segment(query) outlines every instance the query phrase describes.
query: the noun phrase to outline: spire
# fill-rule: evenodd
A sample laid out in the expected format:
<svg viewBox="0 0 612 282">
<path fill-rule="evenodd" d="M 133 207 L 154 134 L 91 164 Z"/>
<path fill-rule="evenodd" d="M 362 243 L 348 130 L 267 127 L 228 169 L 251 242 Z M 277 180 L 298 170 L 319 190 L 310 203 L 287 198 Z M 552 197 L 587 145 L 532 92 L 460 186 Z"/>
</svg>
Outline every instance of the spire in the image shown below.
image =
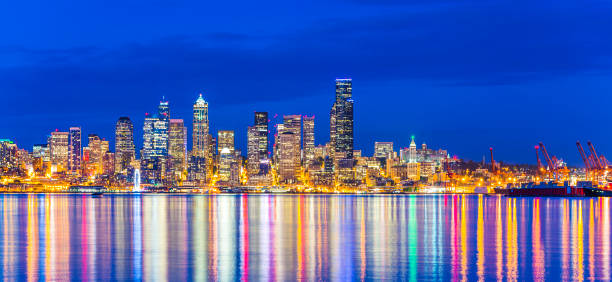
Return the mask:
<svg viewBox="0 0 612 282">
<path fill-rule="evenodd" d="M 415 138 L 415 136 L 413 135 L 411 136 L 411 140 L 410 147 L 412 148 L 416 148 L 416 144 L 414 140 Z"/>
<path fill-rule="evenodd" d="M 198 98 L 197 99 L 195 103 L 195 105 L 199 106 L 203 106 L 207 104 L 205 100 L 203 99 L 202 94 L 203 93 L 200 93 Z"/>
</svg>

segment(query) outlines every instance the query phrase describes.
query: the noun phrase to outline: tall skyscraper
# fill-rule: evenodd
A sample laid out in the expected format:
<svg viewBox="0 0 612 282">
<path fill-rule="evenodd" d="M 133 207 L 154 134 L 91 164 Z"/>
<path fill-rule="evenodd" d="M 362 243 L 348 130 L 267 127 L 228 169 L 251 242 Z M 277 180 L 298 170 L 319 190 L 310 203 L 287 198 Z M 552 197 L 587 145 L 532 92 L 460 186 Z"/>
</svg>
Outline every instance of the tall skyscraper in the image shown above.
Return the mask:
<svg viewBox="0 0 612 282">
<path fill-rule="evenodd" d="M 411 163 L 416 163 L 417 161 L 417 153 L 416 144 L 414 140 L 414 136 L 411 136 L 411 142 L 409 147 L 408 156 L 408 162 Z"/>
<path fill-rule="evenodd" d="M 49 151 L 52 164 L 56 166 L 58 171 L 68 168 L 69 146 L 69 132 L 60 132 L 56 131 L 51 133 L 50 137 L 48 139 Z"/>
<path fill-rule="evenodd" d="M 69 130 L 69 171 L 73 174 L 77 175 L 81 173 L 82 155 L 82 145 L 81 132 L 81 128 L 77 127 L 71 127 Z"/>
<path fill-rule="evenodd" d="M 116 124 L 115 135 L 115 161 L 114 161 L 116 173 L 126 173 L 131 163 L 135 158 L 135 150 L 133 130 L 133 124 L 129 118 L 130 117 L 120 117 Z"/>
<path fill-rule="evenodd" d="M 259 159 L 264 160 L 268 158 L 268 138 L 269 130 L 268 125 L 269 121 L 267 112 L 255 112 L 255 126 L 257 133 L 258 137 Z"/>
<path fill-rule="evenodd" d="M 256 126 L 249 126 L 247 130 L 247 171 L 248 175 L 254 175 L 259 173 L 260 158 L 259 143 L 259 137 L 258 132 Z"/>
<path fill-rule="evenodd" d="M 86 164 L 89 172 L 93 173 L 102 174 L 103 172 L 103 158 L 105 154 L 109 151 L 109 145 L 108 141 L 101 139 L 98 135 L 94 134 L 90 134 L 88 137 L 88 145 L 89 155 L 87 159 L 87 163 Z"/>
<path fill-rule="evenodd" d="M 284 115 L 284 121 L 282 129 L 285 132 L 291 132 L 294 139 L 292 142 L 294 148 L 293 153 L 294 153 L 293 160 L 297 167 L 299 168 L 301 163 L 301 151 L 300 149 L 302 141 L 301 134 L 302 136 L 302 119 L 301 115 Z"/>
<path fill-rule="evenodd" d="M 222 181 L 230 181 L 232 178 L 232 164 L 235 160 L 235 156 L 234 149 L 235 151 L 234 142 L 234 131 L 226 131 L 222 130 L 218 132 L 218 140 L 219 162 L 219 179 Z"/>
<path fill-rule="evenodd" d="M 351 160 L 353 152 L 353 110 L 352 87 L 352 79 L 336 79 L 336 94 L 335 101 L 330 112 L 330 136 L 331 150 L 330 155 L 336 159 L 346 158 Z"/>
<path fill-rule="evenodd" d="M 249 175 L 259 174 L 261 166 L 264 165 L 269 164 L 268 155 L 268 112 L 255 112 L 254 121 L 254 126 L 248 127 L 247 134 L 247 171 Z M 267 168 L 263 171 L 267 172 Z"/>
<path fill-rule="evenodd" d="M 162 102 L 159 109 L 159 113 L 155 115 L 146 114 L 143 130 L 143 144 L 142 159 L 150 160 L 156 158 L 168 156 L 168 141 L 169 137 L 168 133 L 169 125 L 169 120 L 167 117 L 169 113 L 167 109 L 167 103 Z"/>
<path fill-rule="evenodd" d="M 193 106 L 193 133 L 192 140 L 193 144 L 192 151 L 194 156 L 204 157 L 206 158 L 210 157 L 208 152 L 210 147 L 209 127 L 208 110 L 208 104 L 202 97 L 201 93 Z"/>
<path fill-rule="evenodd" d="M 306 168 L 313 162 L 315 158 L 315 154 L 314 150 L 315 146 L 314 121 L 314 116 L 308 117 L 310 116 L 303 116 L 303 147 L 304 163 Z"/>
<path fill-rule="evenodd" d="M 299 148 L 300 144 L 293 131 L 286 130 L 278 134 L 277 151 L 277 160 L 279 180 L 282 183 L 295 183 L 297 180 L 297 176 L 299 165 L 299 159 L 296 159 L 296 157 L 299 153 Z"/>
<path fill-rule="evenodd" d="M 175 176 L 180 174 L 186 170 L 187 144 L 187 129 L 184 125 L 184 121 L 181 119 L 170 119 L 169 128 L 169 149 L 168 153 L 171 160 L 171 169 L 174 173 Z"/>
</svg>

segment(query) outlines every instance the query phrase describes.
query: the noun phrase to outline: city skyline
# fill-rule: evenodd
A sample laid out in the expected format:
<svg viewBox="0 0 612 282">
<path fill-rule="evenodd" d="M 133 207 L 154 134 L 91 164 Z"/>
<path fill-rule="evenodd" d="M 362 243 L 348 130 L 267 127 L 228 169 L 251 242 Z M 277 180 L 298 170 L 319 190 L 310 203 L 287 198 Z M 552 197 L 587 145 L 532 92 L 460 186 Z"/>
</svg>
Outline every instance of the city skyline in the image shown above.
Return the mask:
<svg viewBox="0 0 612 282">
<path fill-rule="evenodd" d="M 20 2 L 7 2 L 0 23 L 21 28 L 7 30 L 0 45 L 0 92 L 4 99 L 1 109 L 6 122 L 0 123 L 0 133 L 27 147 L 43 142 L 41 135 L 57 128 L 82 127 L 84 135 L 96 133 L 109 138 L 112 132 L 109 122 L 127 114 L 141 128 L 141 114 L 150 110 L 162 96 L 166 96 L 176 110 L 176 115 L 188 120 L 194 94 L 204 93 L 211 107 L 212 130 L 244 128 L 250 124 L 252 110 L 259 110 L 278 115 L 300 113 L 321 117 L 328 115 L 329 89 L 334 78 L 347 76 L 355 79 L 355 137 L 355 147 L 371 153 L 374 141 L 392 141 L 398 144 L 409 143 L 411 134 L 435 147 L 444 147 L 466 158 L 480 160 L 490 146 L 495 147 L 498 158 L 515 163 L 535 163 L 532 146 L 541 140 L 571 164 L 581 165 L 573 144 L 577 140 L 590 139 L 604 151 L 612 151 L 612 134 L 604 128 L 612 121 L 607 109 L 612 102 L 609 59 L 611 42 L 606 32 L 612 28 L 608 19 L 612 9 L 606 2 L 593 1 L 591 6 L 565 1 L 532 3 L 511 1 L 402 2 L 392 1 L 312 1 L 302 4 L 271 1 L 261 5 L 247 3 L 237 8 L 226 3 L 138 2 L 115 10 L 114 5 L 87 3 L 75 7 L 70 3 L 60 1 L 53 4 L 43 3 L 33 17 L 17 17 L 31 6 Z M 246 135 L 237 131 L 237 144 L 246 144 Z M 328 131 L 326 123 L 314 129 L 319 136 Z M 109 17 L 116 19 L 111 23 L 99 24 Z M 81 12 L 94 8 L 98 13 Z M 227 16 L 226 9 L 232 9 L 232 16 Z"/>
</svg>

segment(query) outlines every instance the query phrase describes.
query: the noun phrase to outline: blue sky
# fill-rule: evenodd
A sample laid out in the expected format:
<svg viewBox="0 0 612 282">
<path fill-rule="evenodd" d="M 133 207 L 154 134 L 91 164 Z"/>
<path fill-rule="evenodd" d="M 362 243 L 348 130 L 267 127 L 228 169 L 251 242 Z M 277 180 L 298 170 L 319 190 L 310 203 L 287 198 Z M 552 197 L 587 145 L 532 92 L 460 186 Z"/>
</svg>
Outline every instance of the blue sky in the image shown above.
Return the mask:
<svg viewBox="0 0 612 282">
<path fill-rule="evenodd" d="M 329 138 L 329 110 L 334 98 L 334 78 L 353 77 L 355 106 L 355 147 L 371 154 L 374 141 L 394 141 L 398 146 L 407 146 L 411 135 L 433 147 L 443 147 L 460 157 L 479 160 L 494 146 L 497 160 L 535 163 L 533 145 L 542 140 L 552 153 L 574 164 L 581 164 L 574 142 L 591 140 L 602 154 L 612 151 L 611 116 L 612 94 L 612 4 L 608 1 L 444 1 L 351 0 L 303 1 L 24 1 L 0 3 L 0 25 L 4 27 L 0 44 L 0 107 L 5 117 L 0 126 L 0 136 L 14 139 L 22 148 L 43 142 L 50 131 L 81 125 L 85 134 L 95 133 L 112 140 L 114 124 L 119 116 L 129 116 L 136 124 L 137 145 L 141 144 L 144 112 L 153 112 L 162 95 L 170 101 L 172 117 L 191 121 L 191 106 L 201 91 L 209 104 L 212 130 L 236 130 L 236 144 L 244 150 L 246 143 L 246 126 L 253 124 L 253 111 L 267 111 L 273 114 L 307 114 L 316 116 L 316 143 L 325 143 Z"/>
</svg>

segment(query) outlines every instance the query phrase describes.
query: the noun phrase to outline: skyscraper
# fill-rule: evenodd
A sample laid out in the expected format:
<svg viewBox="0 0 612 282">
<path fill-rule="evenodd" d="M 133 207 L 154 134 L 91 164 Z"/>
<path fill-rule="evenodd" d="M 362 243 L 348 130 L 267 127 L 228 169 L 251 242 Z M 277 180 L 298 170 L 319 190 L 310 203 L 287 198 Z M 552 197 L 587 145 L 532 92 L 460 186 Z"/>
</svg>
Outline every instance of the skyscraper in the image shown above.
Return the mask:
<svg viewBox="0 0 612 282">
<path fill-rule="evenodd" d="M 109 145 L 108 141 L 101 139 L 98 135 L 94 134 L 90 134 L 88 137 L 88 146 L 89 154 L 87 164 L 88 171 L 93 173 L 102 174 L 103 172 L 103 156 L 107 153 L 109 149 Z"/>
<path fill-rule="evenodd" d="M 259 143 L 259 137 L 258 132 L 256 126 L 249 126 L 247 130 L 247 171 L 248 175 L 254 175 L 259 173 L 260 158 Z"/>
<path fill-rule="evenodd" d="M 69 146 L 69 132 L 60 132 L 56 131 L 51 133 L 50 137 L 48 139 L 49 151 L 52 164 L 56 166 L 58 171 L 68 168 Z"/>
<path fill-rule="evenodd" d="M 295 141 L 299 140 L 293 135 L 295 135 L 293 131 L 286 130 L 278 134 L 277 151 L 278 169 L 279 181 L 282 183 L 294 183 L 297 181 L 297 177 L 299 162 L 295 157 L 299 152 L 300 143 Z"/>
<path fill-rule="evenodd" d="M 335 101 L 330 112 L 330 136 L 331 150 L 330 155 L 336 159 L 346 158 L 351 160 L 353 152 L 353 110 L 352 87 L 352 79 L 336 79 L 336 94 Z"/>
<path fill-rule="evenodd" d="M 126 173 L 127 168 L 129 168 L 131 163 L 135 158 L 135 149 L 133 133 L 133 124 L 129 118 L 130 117 L 120 117 L 116 124 L 115 135 L 115 173 Z"/>
<path fill-rule="evenodd" d="M 257 133 L 258 137 L 259 159 L 264 160 L 268 158 L 268 135 L 269 131 L 268 126 L 268 112 L 255 112 L 255 126 Z"/>
<path fill-rule="evenodd" d="M 82 153 L 82 149 L 81 128 L 77 127 L 71 127 L 69 130 L 69 169 L 70 173 L 77 175 L 81 173 Z"/>
<path fill-rule="evenodd" d="M 194 156 L 204 157 L 206 158 L 210 157 L 209 152 L 210 144 L 209 129 L 208 108 L 208 104 L 202 97 L 201 93 L 193 106 L 193 134 L 192 138 L 193 146 L 192 150 Z"/>
<path fill-rule="evenodd" d="M 169 134 L 169 148 L 168 153 L 171 160 L 171 169 L 174 173 L 174 176 L 181 175 L 182 172 L 186 170 L 187 140 L 187 129 L 184 125 L 184 121 L 181 119 L 170 119 Z"/>
<path fill-rule="evenodd" d="M 375 142 L 374 155 L 374 157 L 378 158 L 387 159 L 392 157 L 393 153 L 393 142 Z"/>
<path fill-rule="evenodd" d="M 314 161 L 315 155 L 314 149 L 315 147 L 314 123 L 314 116 L 309 117 L 304 115 L 303 120 L 303 145 L 304 163 L 306 168 Z"/>
<path fill-rule="evenodd" d="M 231 167 L 233 162 L 235 161 L 234 146 L 234 131 L 226 131 L 222 130 L 218 132 L 218 140 L 219 162 L 219 179 L 222 181 L 230 181 L 232 178 L 232 171 Z"/>
</svg>

